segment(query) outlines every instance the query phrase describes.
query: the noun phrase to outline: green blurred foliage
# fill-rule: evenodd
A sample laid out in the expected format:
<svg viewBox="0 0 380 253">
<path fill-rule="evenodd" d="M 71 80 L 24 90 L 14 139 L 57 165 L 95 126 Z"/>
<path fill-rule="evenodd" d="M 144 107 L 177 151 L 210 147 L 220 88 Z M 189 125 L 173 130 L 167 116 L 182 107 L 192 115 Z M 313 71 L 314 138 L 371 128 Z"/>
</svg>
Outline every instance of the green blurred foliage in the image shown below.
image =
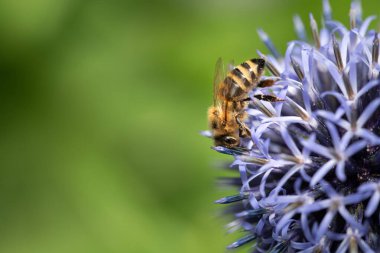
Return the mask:
<svg viewBox="0 0 380 253">
<path fill-rule="evenodd" d="M 28 1 L 0 0 L 0 112 L 1 117 L 0 160 L 0 252 L 14 253 L 91 252 L 134 252 L 138 253 L 163 252 L 223 252 L 225 247 L 234 238 L 225 235 L 223 225 L 227 220 L 216 216 L 220 210 L 212 202 L 228 192 L 215 186 L 215 178 L 223 172 L 214 169 L 213 162 L 228 159 L 210 150 L 211 141 L 199 135 L 199 131 L 207 128 L 206 110 L 211 102 L 212 80 L 214 64 L 219 56 L 239 62 L 256 56 L 256 49 L 267 52 L 255 32 L 260 26 L 270 35 L 282 53 L 286 46 L 286 42 L 295 38 L 292 25 L 292 15 L 298 12 L 306 23 L 309 11 L 321 17 L 321 1 L 231 0 L 160 1 L 82 0 L 32 0 Z M 334 15 L 348 22 L 349 1 L 333 2 Z M 379 10 L 379 3 L 365 0 L 364 10 Z"/>
</svg>

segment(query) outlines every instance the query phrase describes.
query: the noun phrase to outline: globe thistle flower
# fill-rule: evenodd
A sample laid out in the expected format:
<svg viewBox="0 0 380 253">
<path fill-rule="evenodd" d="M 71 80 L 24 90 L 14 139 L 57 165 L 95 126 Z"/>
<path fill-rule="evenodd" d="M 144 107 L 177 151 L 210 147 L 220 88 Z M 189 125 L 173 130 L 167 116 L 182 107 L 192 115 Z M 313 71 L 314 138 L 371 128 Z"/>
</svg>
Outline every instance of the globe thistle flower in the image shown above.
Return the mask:
<svg viewBox="0 0 380 253">
<path fill-rule="evenodd" d="M 213 147 L 216 151 L 231 155 L 235 158 L 231 167 L 240 173 L 240 177 L 227 179 L 229 183 L 240 187 L 239 194 L 223 198 L 215 202 L 222 204 L 229 204 L 228 211 L 233 213 L 235 220 L 229 224 L 230 231 L 243 230 L 246 234 L 227 248 L 236 248 L 246 244 L 251 245 L 253 252 L 380 252 L 380 119 L 379 40 L 377 32 L 367 30 L 374 16 L 362 20 L 361 2 L 355 0 L 351 4 L 349 29 L 333 18 L 328 0 L 323 2 L 323 27 L 319 30 L 314 17 L 310 13 L 310 28 L 312 37 L 309 41 L 304 25 L 298 15 L 294 19 L 295 29 L 298 39 L 289 43 L 284 56 L 280 55 L 264 31 L 258 31 L 260 37 L 268 48 L 270 54 L 257 53 L 264 59 L 271 75 L 266 78 L 277 78 L 275 88 L 255 89 L 250 94 L 251 99 L 247 112 L 249 117 L 246 122 L 252 133 L 252 139 L 245 139 L 239 149 L 230 149 L 223 147 Z M 272 103 L 255 99 L 254 95 L 259 93 L 274 94 L 285 102 Z"/>
</svg>

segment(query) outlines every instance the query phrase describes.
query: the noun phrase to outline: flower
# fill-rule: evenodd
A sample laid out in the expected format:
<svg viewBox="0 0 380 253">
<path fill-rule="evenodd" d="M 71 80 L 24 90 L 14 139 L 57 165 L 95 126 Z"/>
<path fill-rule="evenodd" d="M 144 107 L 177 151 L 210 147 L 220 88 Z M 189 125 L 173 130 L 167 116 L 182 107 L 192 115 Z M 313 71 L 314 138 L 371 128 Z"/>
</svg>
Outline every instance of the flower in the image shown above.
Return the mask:
<svg viewBox="0 0 380 253">
<path fill-rule="evenodd" d="M 278 53 L 264 30 L 257 31 L 270 52 L 269 56 L 258 52 L 266 61 L 267 68 L 272 75 L 266 78 L 278 78 L 275 88 L 254 89 L 250 95 L 251 100 L 247 110 L 249 116 L 246 122 L 252 133 L 252 139 L 245 139 L 240 149 L 230 149 L 223 147 L 214 147 L 216 151 L 235 156 L 231 167 L 240 173 L 239 194 L 219 199 L 217 203 L 230 205 L 229 211 L 233 212 L 235 219 L 230 225 L 231 231 L 244 230 L 246 235 L 227 247 L 234 248 L 251 243 L 253 252 L 380 252 L 380 118 L 379 40 L 377 32 L 367 30 L 374 16 L 362 20 L 361 3 L 352 0 L 350 14 L 350 29 L 333 19 L 328 0 L 323 0 L 323 28 L 319 30 L 314 17 L 310 15 L 312 43 L 308 42 L 304 24 L 297 15 L 294 19 L 295 28 L 298 39 L 289 43 L 284 58 Z M 258 100 L 253 96 L 258 93 L 273 93 L 285 102 L 272 103 Z M 227 182 L 237 185 L 236 178 Z"/>
</svg>

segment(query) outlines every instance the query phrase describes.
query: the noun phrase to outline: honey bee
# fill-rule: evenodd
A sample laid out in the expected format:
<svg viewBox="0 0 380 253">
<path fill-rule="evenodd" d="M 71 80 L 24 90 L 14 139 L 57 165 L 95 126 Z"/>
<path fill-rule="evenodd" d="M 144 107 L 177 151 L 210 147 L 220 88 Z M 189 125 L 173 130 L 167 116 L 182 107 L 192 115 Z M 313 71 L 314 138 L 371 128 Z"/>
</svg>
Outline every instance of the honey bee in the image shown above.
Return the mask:
<svg viewBox="0 0 380 253">
<path fill-rule="evenodd" d="M 248 60 L 235 67 L 224 77 L 223 64 L 221 58 L 217 61 L 214 80 L 214 92 L 213 105 L 208 110 L 208 120 L 215 146 L 223 146 L 229 148 L 233 148 L 240 145 L 240 138 L 251 137 L 250 129 L 243 123 L 247 116 L 245 110 L 250 99 L 248 93 L 253 89 L 257 87 L 268 87 L 273 85 L 275 81 L 271 79 L 261 80 L 265 65 L 265 60 L 259 58 Z M 283 101 L 275 96 L 269 95 L 255 95 L 254 97 L 261 100 L 273 102 Z"/>
</svg>

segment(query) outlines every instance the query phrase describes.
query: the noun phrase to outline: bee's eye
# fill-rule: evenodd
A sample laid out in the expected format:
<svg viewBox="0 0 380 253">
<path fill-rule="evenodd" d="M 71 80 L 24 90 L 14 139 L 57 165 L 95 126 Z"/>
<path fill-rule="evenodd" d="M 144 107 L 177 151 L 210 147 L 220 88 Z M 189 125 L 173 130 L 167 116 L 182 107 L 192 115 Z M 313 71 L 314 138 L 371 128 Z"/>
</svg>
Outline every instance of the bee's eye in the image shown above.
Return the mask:
<svg viewBox="0 0 380 253">
<path fill-rule="evenodd" d="M 228 144 L 233 145 L 237 143 L 237 142 L 236 138 L 229 136 L 227 136 L 224 138 L 224 142 Z"/>
</svg>

